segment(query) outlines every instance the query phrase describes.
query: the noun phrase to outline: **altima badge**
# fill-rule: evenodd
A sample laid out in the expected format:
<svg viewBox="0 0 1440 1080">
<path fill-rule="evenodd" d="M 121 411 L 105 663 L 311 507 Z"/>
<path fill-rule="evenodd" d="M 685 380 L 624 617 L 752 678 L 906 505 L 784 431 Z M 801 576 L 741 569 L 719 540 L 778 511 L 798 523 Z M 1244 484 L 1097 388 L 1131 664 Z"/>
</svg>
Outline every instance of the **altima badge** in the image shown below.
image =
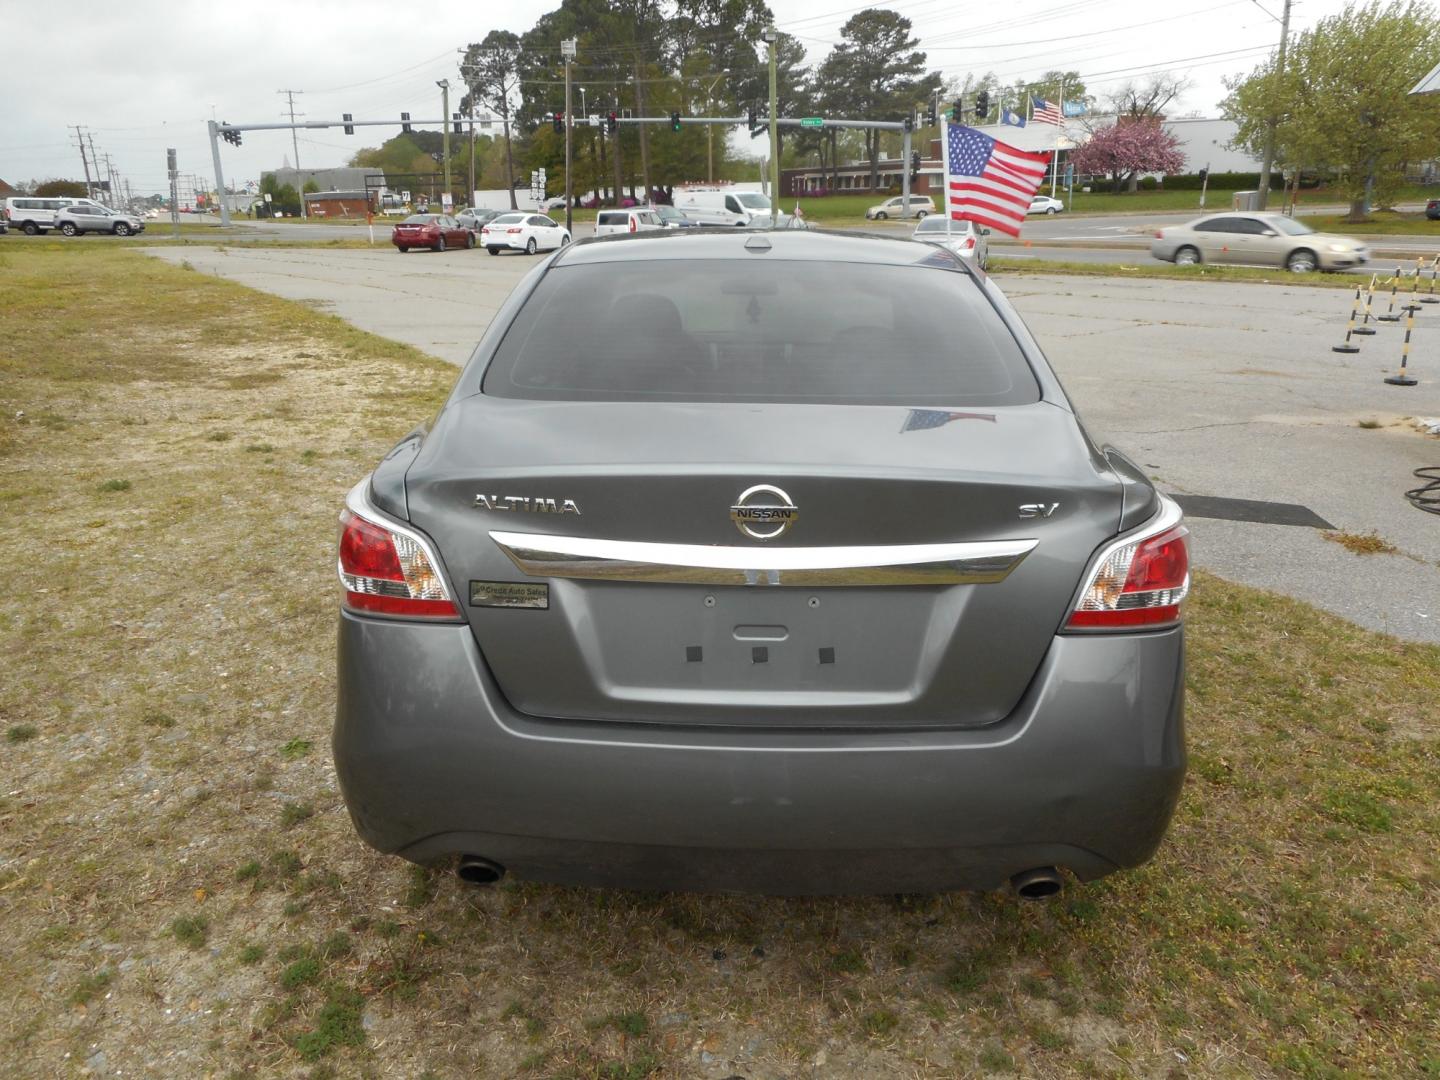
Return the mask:
<svg viewBox="0 0 1440 1080">
<path fill-rule="evenodd" d="M 474 508 L 496 511 L 525 511 L 538 513 L 569 514 L 582 515 L 575 500 L 534 497 L 475 494 Z"/>
<path fill-rule="evenodd" d="M 757 485 L 744 490 L 730 510 L 731 520 L 742 533 L 757 540 L 767 540 L 779 537 L 798 519 L 798 509 L 784 491 L 771 485 Z"/>
</svg>

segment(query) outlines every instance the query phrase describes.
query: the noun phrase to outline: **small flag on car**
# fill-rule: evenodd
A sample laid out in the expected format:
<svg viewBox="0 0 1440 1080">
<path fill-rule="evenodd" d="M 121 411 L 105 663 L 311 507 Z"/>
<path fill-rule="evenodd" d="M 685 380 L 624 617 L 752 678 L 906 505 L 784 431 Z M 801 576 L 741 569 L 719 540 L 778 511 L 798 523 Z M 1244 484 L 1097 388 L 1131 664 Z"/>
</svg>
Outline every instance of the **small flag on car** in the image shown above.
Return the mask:
<svg viewBox="0 0 1440 1080">
<path fill-rule="evenodd" d="M 946 123 L 944 133 L 945 172 L 947 211 L 951 220 L 968 220 L 1017 237 L 1031 201 L 1045 177 L 1048 156 L 1020 150 L 967 126 Z"/>
</svg>

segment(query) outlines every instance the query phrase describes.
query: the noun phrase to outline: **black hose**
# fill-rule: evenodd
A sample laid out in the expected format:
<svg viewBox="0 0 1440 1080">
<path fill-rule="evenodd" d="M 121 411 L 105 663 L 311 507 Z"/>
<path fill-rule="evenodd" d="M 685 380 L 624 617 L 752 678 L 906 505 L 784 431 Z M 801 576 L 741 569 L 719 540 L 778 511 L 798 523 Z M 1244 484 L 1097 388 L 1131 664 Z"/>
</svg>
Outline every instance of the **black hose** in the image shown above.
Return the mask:
<svg viewBox="0 0 1440 1080">
<path fill-rule="evenodd" d="M 1405 492 L 1405 496 L 1416 508 L 1429 513 L 1440 515 L 1440 466 L 1418 468 L 1413 472 L 1417 478 L 1429 481 L 1421 486 Z"/>
</svg>

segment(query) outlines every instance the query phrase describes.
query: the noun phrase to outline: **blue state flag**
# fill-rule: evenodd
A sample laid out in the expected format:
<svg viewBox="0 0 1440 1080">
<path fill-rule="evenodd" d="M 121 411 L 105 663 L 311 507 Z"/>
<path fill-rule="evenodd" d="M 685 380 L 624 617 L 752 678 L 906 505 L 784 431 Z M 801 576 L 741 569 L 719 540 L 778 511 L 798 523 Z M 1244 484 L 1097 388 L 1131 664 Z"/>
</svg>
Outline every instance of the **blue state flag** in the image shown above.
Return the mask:
<svg viewBox="0 0 1440 1080">
<path fill-rule="evenodd" d="M 1087 112 L 1087 108 L 1085 104 L 1080 102 L 1068 102 L 1063 104 L 1063 112 L 1066 117 L 1073 117 L 1084 116 Z"/>
<path fill-rule="evenodd" d="M 1026 123 L 1024 116 L 1016 113 L 1007 108 L 1002 110 L 1001 119 L 1002 124 L 1023 128 Z"/>
</svg>

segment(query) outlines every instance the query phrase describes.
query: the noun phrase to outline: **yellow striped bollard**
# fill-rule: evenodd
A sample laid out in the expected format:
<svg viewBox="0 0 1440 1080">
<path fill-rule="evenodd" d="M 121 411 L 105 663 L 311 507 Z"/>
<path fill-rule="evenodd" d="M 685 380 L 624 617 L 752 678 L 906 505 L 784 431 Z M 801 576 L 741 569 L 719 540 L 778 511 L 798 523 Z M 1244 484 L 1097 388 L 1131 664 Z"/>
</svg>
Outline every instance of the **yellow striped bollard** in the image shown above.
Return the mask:
<svg viewBox="0 0 1440 1080">
<path fill-rule="evenodd" d="M 1365 290 L 1364 312 L 1361 324 L 1354 329 L 1354 335 L 1359 336 L 1370 336 L 1375 334 L 1375 329 L 1367 324 L 1372 321 L 1372 304 L 1374 292 L 1378 278 L 1377 274 L 1372 273 L 1371 278 Z"/>
<path fill-rule="evenodd" d="M 1401 309 L 1412 314 L 1420 310 L 1418 298 L 1418 286 L 1424 263 L 1423 257 L 1417 257 L 1416 264 L 1412 280 L 1412 294 L 1408 304 Z"/>
<path fill-rule="evenodd" d="M 1377 321 L 1398 322 L 1401 316 L 1394 310 L 1401 270 L 1398 266 L 1393 276 L 1388 280 L 1391 285 L 1390 302 L 1386 314 L 1377 316 Z"/>
<path fill-rule="evenodd" d="M 1420 302 L 1424 304 L 1433 304 L 1440 303 L 1440 297 L 1435 296 L 1435 290 L 1437 271 L 1440 267 L 1440 255 L 1437 255 L 1432 261 L 1430 265 L 1430 277 L 1427 295 L 1421 298 Z"/>
<path fill-rule="evenodd" d="M 1351 338 L 1356 332 L 1356 316 L 1360 305 L 1361 287 L 1357 285 L 1345 337 L 1340 345 L 1332 346 L 1332 351 L 1339 353 L 1359 353 L 1360 347 L 1351 343 Z"/>
<path fill-rule="evenodd" d="M 1401 386 L 1417 386 L 1417 380 L 1409 376 L 1407 371 L 1411 337 L 1414 323 L 1413 311 L 1407 317 L 1406 330 L 1402 350 L 1402 357 L 1398 373 L 1383 380 L 1386 384 Z"/>
</svg>

